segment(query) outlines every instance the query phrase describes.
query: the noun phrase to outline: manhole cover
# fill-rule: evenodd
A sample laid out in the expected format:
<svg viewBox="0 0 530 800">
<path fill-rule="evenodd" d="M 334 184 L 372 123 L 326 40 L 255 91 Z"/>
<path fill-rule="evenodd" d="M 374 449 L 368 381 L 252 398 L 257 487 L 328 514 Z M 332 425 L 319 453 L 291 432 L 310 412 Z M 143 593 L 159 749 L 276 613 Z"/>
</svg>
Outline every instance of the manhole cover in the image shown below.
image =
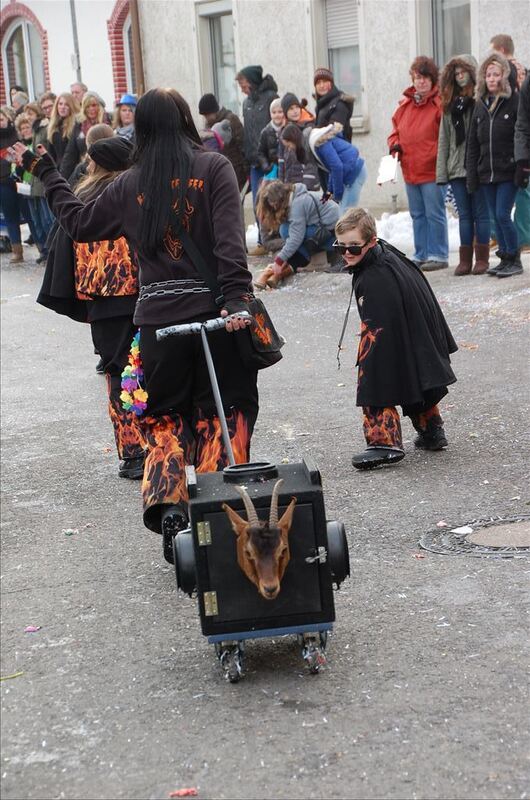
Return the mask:
<svg viewBox="0 0 530 800">
<path fill-rule="evenodd" d="M 431 552 L 442 554 L 464 554 L 478 557 L 501 558 L 530 558 L 530 515 L 524 514 L 516 517 L 475 520 L 464 526 L 467 530 L 463 533 L 463 528 L 451 530 L 438 530 L 424 533 L 419 541 L 420 547 Z"/>
</svg>

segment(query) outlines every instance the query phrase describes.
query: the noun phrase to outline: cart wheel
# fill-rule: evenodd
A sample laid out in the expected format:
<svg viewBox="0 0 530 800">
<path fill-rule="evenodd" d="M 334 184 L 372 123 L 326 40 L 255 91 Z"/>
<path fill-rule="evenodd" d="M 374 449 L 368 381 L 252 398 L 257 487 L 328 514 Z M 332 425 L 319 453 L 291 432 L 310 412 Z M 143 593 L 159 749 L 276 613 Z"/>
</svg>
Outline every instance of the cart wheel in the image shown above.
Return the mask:
<svg viewBox="0 0 530 800">
<path fill-rule="evenodd" d="M 215 644 L 215 650 L 218 657 L 226 679 L 231 683 L 238 683 L 243 676 L 243 664 L 244 646 L 241 640 L 236 642 L 223 642 Z"/>
<path fill-rule="evenodd" d="M 163 540 L 163 552 L 164 558 L 169 564 L 174 564 L 173 541 L 173 533 L 163 532 L 162 536 Z"/>
<path fill-rule="evenodd" d="M 307 664 L 310 674 L 318 674 L 321 667 L 327 663 L 325 652 L 327 641 L 327 631 L 298 634 L 298 640 L 302 650 L 302 655 Z"/>
</svg>

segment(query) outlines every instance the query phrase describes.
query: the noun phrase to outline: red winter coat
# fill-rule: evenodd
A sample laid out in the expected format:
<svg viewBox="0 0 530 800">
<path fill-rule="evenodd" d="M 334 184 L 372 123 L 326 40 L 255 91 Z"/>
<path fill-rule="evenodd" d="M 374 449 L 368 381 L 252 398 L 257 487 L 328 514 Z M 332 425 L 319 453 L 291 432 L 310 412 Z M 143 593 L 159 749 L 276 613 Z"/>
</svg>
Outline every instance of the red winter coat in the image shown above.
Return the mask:
<svg viewBox="0 0 530 800">
<path fill-rule="evenodd" d="M 425 98 L 418 103 L 414 101 L 415 88 L 411 86 L 405 90 L 404 95 L 392 117 L 393 129 L 387 141 L 390 149 L 394 146 L 399 145 L 403 151 L 399 155 L 404 179 L 407 184 L 418 184 L 436 181 L 436 166 L 439 128 L 442 116 L 441 103 L 438 92 L 438 86 L 434 86 Z"/>
</svg>

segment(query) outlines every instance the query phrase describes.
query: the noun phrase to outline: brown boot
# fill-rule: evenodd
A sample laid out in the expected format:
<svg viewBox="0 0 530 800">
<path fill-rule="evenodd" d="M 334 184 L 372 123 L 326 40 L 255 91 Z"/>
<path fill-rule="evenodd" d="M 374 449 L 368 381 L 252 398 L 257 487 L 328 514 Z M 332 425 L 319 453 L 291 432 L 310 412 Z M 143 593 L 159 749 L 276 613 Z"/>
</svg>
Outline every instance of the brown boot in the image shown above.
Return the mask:
<svg viewBox="0 0 530 800">
<path fill-rule="evenodd" d="M 459 263 L 454 272 L 454 276 L 463 276 L 471 273 L 473 252 L 473 246 L 460 246 L 459 251 Z"/>
<path fill-rule="evenodd" d="M 289 264 L 285 264 L 282 268 L 280 275 L 272 275 L 272 277 L 267 280 L 267 285 L 272 289 L 278 288 L 279 284 L 284 282 L 288 278 L 294 275 L 294 269 Z"/>
<path fill-rule="evenodd" d="M 255 288 L 263 290 L 267 288 L 268 281 L 274 276 L 274 271 L 271 266 L 267 266 L 256 278 L 253 282 Z"/>
<path fill-rule="evenodd" d="M 23 249 L 22 244 L 12 244 L 12 256 L 9 263 L 19 263 L 24 262 Z"/>
<path fill-rule="evenodd" d="M 472 272 L 475 275 L 485 274 L 489 267 L 489 244 L 475 244 L 475 263 Z"/>
</svg>

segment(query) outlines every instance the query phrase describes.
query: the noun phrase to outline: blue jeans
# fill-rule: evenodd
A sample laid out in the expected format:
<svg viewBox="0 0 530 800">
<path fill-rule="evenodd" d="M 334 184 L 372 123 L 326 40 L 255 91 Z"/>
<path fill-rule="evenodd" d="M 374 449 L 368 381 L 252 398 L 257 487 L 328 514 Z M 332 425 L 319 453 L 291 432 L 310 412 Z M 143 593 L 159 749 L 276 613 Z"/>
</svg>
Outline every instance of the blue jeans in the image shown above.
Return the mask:
<svg viewBox="0 0 530 800">
<path fill-rule="evenodd" d="M 308 263 L 311 258 L 311 256 L 315 251 L 314 246 L 308 248 L 307 244 L 307 240 L 316 233 L 318 229 L 316 225 L 308 225 L 305 232 L 304 241 L 297 251 Z M 281 224 L 279 230 L 280 236 L 284 241 L 288 239 L 290 226 L 288 222 Z M 329 239 L 319 249 L 323 251 L 331 251 L 335 238 L 334 234 L 330 233 Z"/>
<path fill-rule="evenodd" d="M 35 232 L 34 236 L 38 249 L 46 255 L 46 241 L 54 220 L 53 216 L 50 211 L 47 201 L 44 197 L 30 197 L 28 201 Z"/>
<path fill-rule="evenodd" d="M 11 244 L 21 245 L 19 196 L 16 189 L 15 181 L 9 179 L 5 182 L 2 182 L 0 193 L 0 203 Z"/>
<path fill-rule="evenodd" d="M 490 211 L 495 220 L 495 227 L 500 251 L 511 254 L 517 253 L 518 247 L 518 239 L 517 230 L 511 218 L 511 213 L 518 189 L 511 180 L 499 183 L 493 184 L 483 184 L 483 189 L 485 192 Z"/>
<path fill-rule="evenodd" d="M 366 164 L 363 165 L 358 175 L 352 184 L 348 185 L 344 185 L 343 195 L 339 204 L 339 208 L 341 215 L 349 208 L 353 208 L 358 205 L 360 196 L 361 190 L 367 178 L 367 171 Z"/>
<path fill-rule="evenodd" d="M 434 182 L 419 184 L 406 184 L 409 208 L 413 223 L 413 230 L 415 252 L 412 259 L 423 262 L 429 260 L 448 262 L 448 232 L 443 189 Z"/>
<path fill-rule="evenodd" d="M 472 246 L 475 237 L 477 244 L 489 244 L 490 236 L 490 220 L 489 211 L 485 195 L 481 186 L 478 190 L 471 194 L 467 192 L 465 178 L 453 179 L 450 183 L 458 212 L 460 243 L 465 246 Z"/>
<path fill-rule="evenodd" d="M 259 221 L 256 216 L 256 198 L 262 181 L 265 174 L 260 167 L 254 166 L 250 166 L 250 185 L 252 196 L 254 213 L 258 227 L 258 244 L 261 244 L 261 230 Z"/>
<path fill-rule="evenodd" d="M 519 246 L 530 245 L 530 185 L 525 188 L 519 188 L 516 195 L 515 204 L 515 209 L 514 222 L 517 230 Z"/>
</svg>

